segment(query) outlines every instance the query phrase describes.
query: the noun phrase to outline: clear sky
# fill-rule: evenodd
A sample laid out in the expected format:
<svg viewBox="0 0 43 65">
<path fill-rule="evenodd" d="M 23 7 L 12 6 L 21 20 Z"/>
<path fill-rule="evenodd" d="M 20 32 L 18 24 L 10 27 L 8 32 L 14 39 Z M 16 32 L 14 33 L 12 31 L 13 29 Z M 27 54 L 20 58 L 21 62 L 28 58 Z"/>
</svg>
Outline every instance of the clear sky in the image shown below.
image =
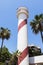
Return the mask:
<svg viewBox="0 0 43 65">
<path fill-rule="evenodd" d="M 17 29 L 18 22 L 16 14 L 17 8 L 23 6 L 27 7 L 29 12 L 28 25 L 28 45 L 32 44 L 37 46 L 41 47 L 41 48 L 43 52 L 43 42 L 42 44 L 40 33 L 37 35 L 33 34 L 30 26 L 30 21 L 32 21 L 33 20 L 35 15 L 38 14 L 39 14 L 43 13 L 43 0 L 0 0 L 0 27 L 9 28 L 7 29 L 11 30 L 11 36 L 9 40 L 8 41 L 6 40 L 4 41 L 4 45 L 8 48 L 10 52 L 13 52 L 17 50 L 17 39 L 18 27 Z M 1 38 L 0 40 L 0 47 L 1 45 Z"/>
</svg>

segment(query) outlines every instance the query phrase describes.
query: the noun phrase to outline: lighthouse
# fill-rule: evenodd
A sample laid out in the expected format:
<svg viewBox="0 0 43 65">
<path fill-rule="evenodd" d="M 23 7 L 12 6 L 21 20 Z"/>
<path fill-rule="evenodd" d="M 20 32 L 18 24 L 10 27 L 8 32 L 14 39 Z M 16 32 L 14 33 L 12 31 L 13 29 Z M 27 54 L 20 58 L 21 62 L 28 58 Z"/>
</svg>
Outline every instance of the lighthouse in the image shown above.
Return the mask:
<svg viewBox="0 0 43 65">
<path fill-rule="evenodd" d="M 20 55 L 18 57 L 18 65 L 29 65 L 29 59 L 28 46 L 28 40 L 27 27 L 27 23 L 28 15 L 28 11 L 26 7 L 21 7 L 17 9 L 17 13 L 18 23 L 18 31 L 17 44 L 17 49 L 20 53 Z"/>
</svg>

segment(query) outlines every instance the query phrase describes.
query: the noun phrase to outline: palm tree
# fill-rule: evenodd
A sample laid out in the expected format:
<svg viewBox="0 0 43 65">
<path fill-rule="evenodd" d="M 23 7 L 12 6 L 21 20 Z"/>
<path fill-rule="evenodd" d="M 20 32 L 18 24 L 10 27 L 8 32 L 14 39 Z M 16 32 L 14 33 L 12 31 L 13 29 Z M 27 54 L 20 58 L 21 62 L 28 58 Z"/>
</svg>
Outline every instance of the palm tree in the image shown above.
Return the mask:
<svg viewBox="0 0 43 65">
<path fill-rule="evenodd" d="M 9 65 L 17 65 L 18 56 L 17 58 L 18 51 L 17 51 L 13 53 L 9 63 Z"/>
<path fill-rule="evenodd" d="M 2 50 L 4 39 L 7 39 L 7 41 L 10 37 L 10 29 L 9 31 L 7 27 L 6 29 L 2 27 L 0 29 L 0 38 L 2 39 L 1 50 L 2 53 Z"/>
<path fill-rule="evenodd" d="M 33 19 L 31 23 L 30 21 L 30 25 L 34 33 L 37 34 L 40 32 L 42 40 L 43 43 L 43 14 L 39 14 L 41 15 L 37 15 L 34 17 L 34 21 Z"/>
<path fill-rule="evenodd" d="M 18 63 L 18 58 L 21 54 L 21 53 L 18 49 L 17 51 L 13 53 L 9 63 L 9 65 L 17 65 Z M 21 60 L 21 59 L 20 58 L 20 60 Z"/>
</svg>

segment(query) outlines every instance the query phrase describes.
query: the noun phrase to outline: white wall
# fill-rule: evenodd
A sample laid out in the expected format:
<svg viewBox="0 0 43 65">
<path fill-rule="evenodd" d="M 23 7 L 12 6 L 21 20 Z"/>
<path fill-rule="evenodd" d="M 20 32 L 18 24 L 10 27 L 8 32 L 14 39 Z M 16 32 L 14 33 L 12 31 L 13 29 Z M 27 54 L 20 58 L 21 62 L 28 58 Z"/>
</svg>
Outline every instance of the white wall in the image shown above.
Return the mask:
<svg viewBox="0 0 43 65">
<path fill-rule="evenodd" d="M 29 59 L 29 63 L 32 64 L 39 63 L 43 63 L 43 55 L 39 55 L 41 56 L 37 56 L 31 57 Z"/>
</svg>

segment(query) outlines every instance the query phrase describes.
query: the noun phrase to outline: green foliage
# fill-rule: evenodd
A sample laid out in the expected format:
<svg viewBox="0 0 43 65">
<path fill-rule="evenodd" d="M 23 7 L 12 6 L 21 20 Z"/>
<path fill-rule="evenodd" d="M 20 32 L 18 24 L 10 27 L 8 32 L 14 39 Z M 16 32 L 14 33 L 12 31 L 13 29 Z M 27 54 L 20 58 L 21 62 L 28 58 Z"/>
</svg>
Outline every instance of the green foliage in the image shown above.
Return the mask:
<svg viewBox="0 0 43 65">
<path fill-rule="evenodd" d="M 5 63 L 1 62 L 0 61 L 0 65 L 5 65 Z"/>
<path fill-rule="evenodd" d="M 7 39 L 7 41 L 10 37 L 10 29 L 9 31 L 7 27 L 6 29 L 2 27 L 0 29 L 0 38 L 2 39 L 1 50 L 0 54 L 1 54 L 3 45 L 4 39 Z"/>
<path fill-rule="evenodd" d="M 22 53 L 18 51 L 17 51 L 12 54 L 10 53 L 8 49 L 4 46 L 2 49 L 1 57 L 0 58 L 1 60 L 0 65 L 6 65 L 6 60 L 8 60 L 8 65 L 17 65 L 18 56 Z M 33 47 L 29 47 L 29 55 L 30 57 L 39 55 L 43 54 L 41 52 L 41 49 L 37 49 L 36 47 L 32 46 Z"/>
<path fill-rule="evenodd" d="M 17 65 L 17 59 L 18 61 L 17 55 L 18 51 L 17 51 L 13 53 L 9 63 L 9 65 Z"/>
<path fill-rule="evenodd" d="M 2 50 L 0 60 L 1 62 L 5 62 L 5 61 L 8 57 L 10 59 L 11 58 L 11 54 L 5 46 L 2 48 Z"/>
<path fill-rule="evenodd" d="M 30 47 L 29 48 L 29 55 L 30 57 L 35 56 L 41 55 L 41 49 L 38 48 L 34 46 Z"/>
<path fill-rule="evenodd" d="M 42 36 L 43 28 L 43 14 L 39 14 L 41 15 L 37 15 L 33 18 L 35 19 L 31 21 L 30 24 L 32 31 L 36 34 L 40 32 L 42 40 L 43 43 L 43 34 Z"/>
<path fill-rule="evenodd" d="M 33 32 L 37 34 L 39 31 L 43 31 L 42 27 L 40 27 L 40 23 L 43 22 L 43 14 L 39 14 L 41 15 L 37 15 L 33 18 L 35 19 L 31 21 L 33 22 L 30 22 L 31 27 L 33 30 Z"/>
<path fill-rule="evenodd" d="M 2 27 L 0 29 L 0 38 L 5 39 L 9 39 L 10 35 L 10 29 L 9 31 L 7 27 L 6 29 Z"/>
</svg>

